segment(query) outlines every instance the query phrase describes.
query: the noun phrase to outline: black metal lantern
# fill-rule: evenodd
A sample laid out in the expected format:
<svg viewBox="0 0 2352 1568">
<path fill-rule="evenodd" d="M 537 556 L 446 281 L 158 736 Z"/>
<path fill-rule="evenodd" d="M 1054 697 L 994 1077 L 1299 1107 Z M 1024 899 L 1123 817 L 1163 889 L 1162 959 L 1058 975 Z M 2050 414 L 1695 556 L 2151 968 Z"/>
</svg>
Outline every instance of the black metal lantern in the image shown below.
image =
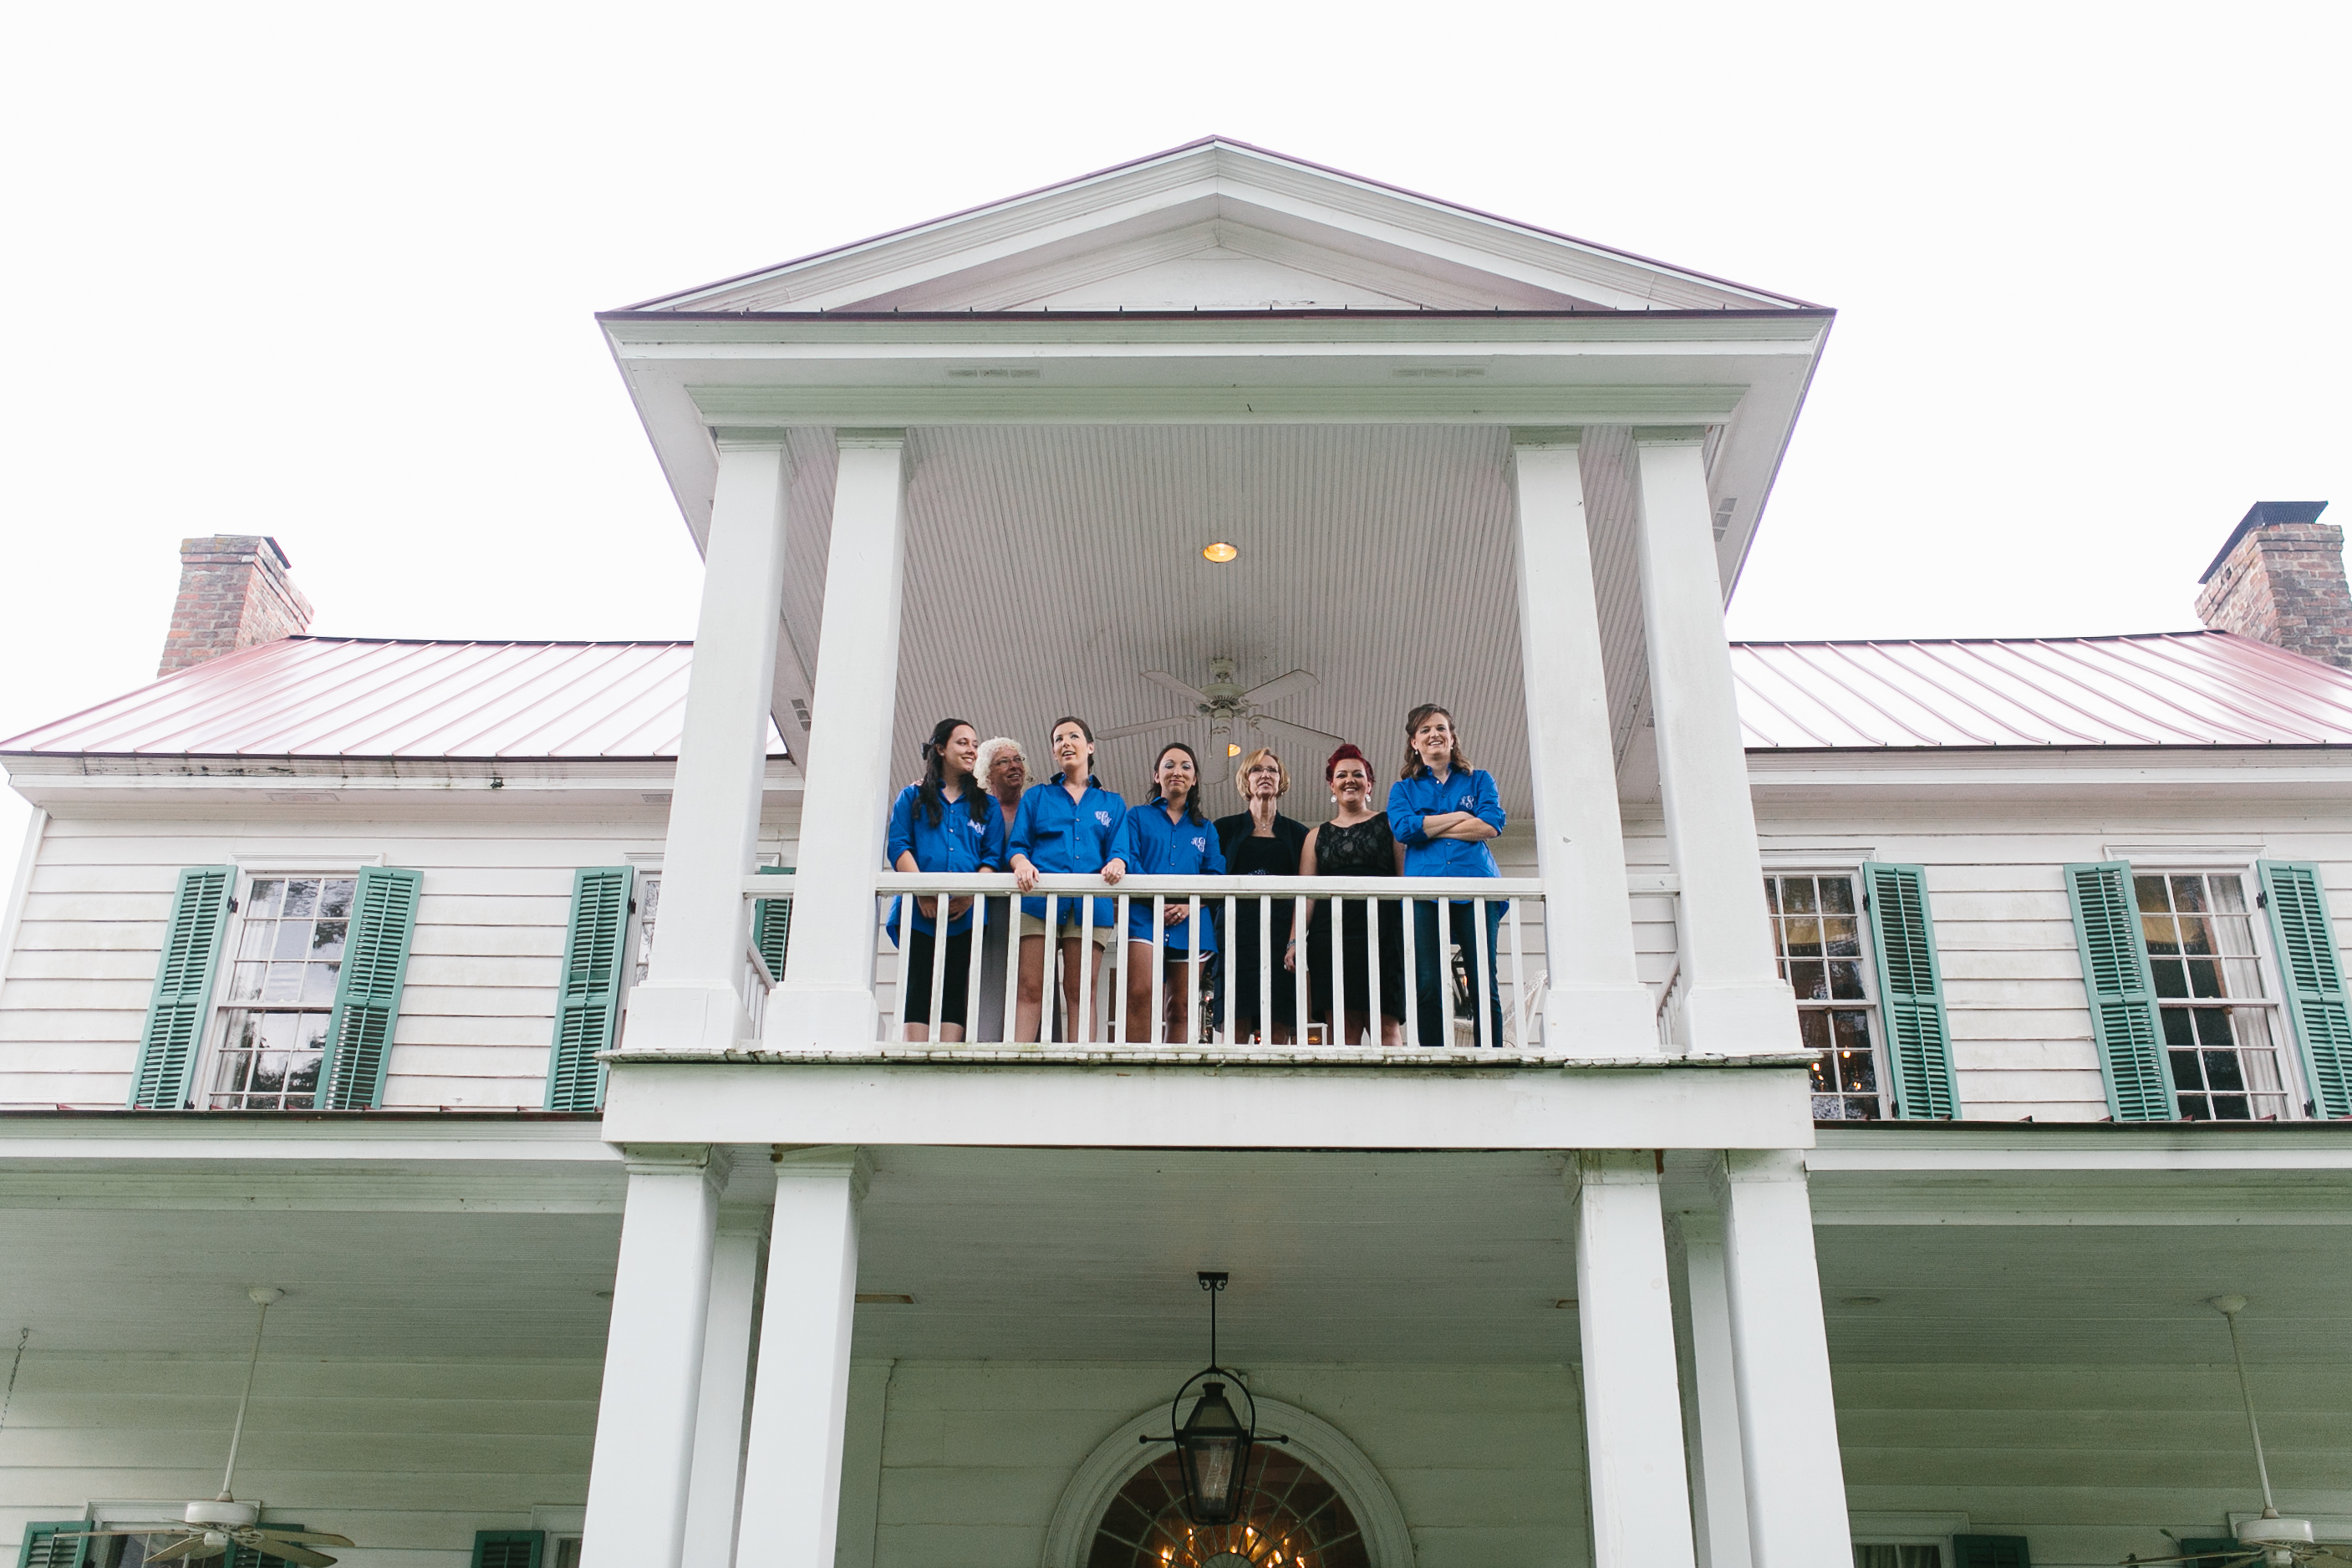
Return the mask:
<svg viewBox="0 0 2352 1568">
<path fill-rule="evenodd" d="M 1240 1376 L 1216 1363 L 1216 1297 L 1225 1289 L 1229 1275 L 1221 1271 L 1199 1273 L 1200 1287 L 1211 1296 L 1211 1363 L 1186 1380 L 1171 1403 L 1171 1437 L 1142 1436 L 1143 1443 L 1172 1441 L 1176 1447 L 1184 1485 L 1184 1512 L 1196 1525 L 1223 1525 L 1239 1518 L 1246 1490 L 1247 1469 L 1252 1446 L 1258 1441 L 1287 1443 L 1287 1436 L 1255 1433 L 1255 1403 Z M 1188 1415 L 1179 1421 L 1178 1411 L 1197 1384 L 1200 1391 Z M 1225 1394 L 1228 1385 L 1240 1394 L 1247 1414 L 1237 1412 Z"/>
</svg>

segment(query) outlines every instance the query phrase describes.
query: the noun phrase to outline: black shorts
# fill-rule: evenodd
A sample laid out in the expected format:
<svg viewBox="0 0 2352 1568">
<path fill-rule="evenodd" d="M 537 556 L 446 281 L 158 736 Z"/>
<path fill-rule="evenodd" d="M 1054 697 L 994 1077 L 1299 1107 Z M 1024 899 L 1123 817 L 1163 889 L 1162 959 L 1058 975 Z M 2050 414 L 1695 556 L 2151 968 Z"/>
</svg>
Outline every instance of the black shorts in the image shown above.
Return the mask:
<svg viewBox="0 0 2352 1568">
<path fill-rule="evenodd" d="M 934 933 L 916 929 L 909 933 L 906 947 L 908 974 L 902 1017 L 906 1023 L 929 1026 L 932 1004 L 932 972 L 935 944 Z M 971 934 L 968 931 L 947 936 L 940 1023 L 967 1026 Z"/>
</svg>

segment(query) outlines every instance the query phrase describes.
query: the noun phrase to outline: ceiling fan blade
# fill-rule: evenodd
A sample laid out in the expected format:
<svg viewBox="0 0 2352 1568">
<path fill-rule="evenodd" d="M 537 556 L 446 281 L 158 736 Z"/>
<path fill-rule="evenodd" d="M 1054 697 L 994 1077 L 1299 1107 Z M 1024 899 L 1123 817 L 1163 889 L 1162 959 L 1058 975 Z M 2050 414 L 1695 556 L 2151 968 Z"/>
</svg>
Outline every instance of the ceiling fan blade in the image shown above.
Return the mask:
<svg viewBox="0 0 2352 1568">
<path fill-rule="evenodd" d="M 1193 722 L 1196 716 L 1184 715 L 1149 722 L 1124 726 L 1101 731 L 1097 737 L 1099 741 L 1109 741 Z"/>
<path fill-rule="evenodd" d="M 217 1555 L 225 1549 L 217 1548 L 207 1550 L 205 1539 L 201 1534 L 185 1537 L 148 1553 L 143 1561 L 148 1563 L 153 1563 L 182 1561 L 193 1557 Z M 171 1527 L 174 1531 L 184 1527 Z"/>
<path fill-rule="evenodd" d="M 339 1561 L 335 1557 L 312 1551 L 305 1547 L 284 1542 L 281 1538 L 268 1538 L 257 1548 L 262 1552 L 307 1568 L 329 1568 Z"/>
<path fill-rule="evenodd" d="M 356 1542 L 342 1535 L 328 1532 L 279 1529 L 273 1526 L 264 1525 L 257 1528 L 257 1533 L 274 1542 L 287 1542 L 339 1546 L 348 1548 L 356 1547 Z"/>
<path fill-rule="evenodd" d="M 1347 743 L 1343 737 L 1268 715 L 1255 715 L 1251 721 L 1253 727 L 1269 724 L 1311 738 L 1319 742 L 1327 742 L 1334 746 Z"/>
<path fill-rule="evenodd" d="M 1142 678 L 1190 703 L 1203 706 L 1208 705 L 1209 700 L 1206 695 L 1189 684 L 1164 671 L 1152 670 L 1139 673 Z"/>
<path fill-rule="evenodd" d="M 80 1531 L 62 1531 L 55 1532 L 58 1538 L 88 1538 L 185 1533 L 186 1528 L 182 1522 L 175 1521 L 168 1523 L 120 1525 Z"/>
<path fill-rule="evenodd" d="M 1301 669 L 1295 669 L 1251 689 L 1244 694 L 1243 700 L 1258 704 L 1269 703 L 1312 689 L 1319 685 L 1319 678 L 1311 672 Z"/>
</svg>

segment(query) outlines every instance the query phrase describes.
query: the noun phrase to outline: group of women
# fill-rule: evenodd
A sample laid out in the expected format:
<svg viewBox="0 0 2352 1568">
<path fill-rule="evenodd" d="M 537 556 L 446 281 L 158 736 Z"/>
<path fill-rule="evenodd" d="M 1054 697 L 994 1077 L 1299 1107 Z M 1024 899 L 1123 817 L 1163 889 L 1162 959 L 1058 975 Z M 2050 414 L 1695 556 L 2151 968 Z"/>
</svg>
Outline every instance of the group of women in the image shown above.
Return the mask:
<svg viewBox="0 0 2352 1568">
<path fill-rule="evenodd" d="M 970 722 L 941 719 L 923 748 L 924 776 L 900 793 L 891 809 L 887 859 L 896 871 L 948 874 L 1010 870 L 1020 896 L 1015 1039 L 1038 1041 L 1044 1018 L 1049 940 L 1059 955 L 1065 1016 L 1077 1038 L 1093 1037 L 1081 1008 L 1082 965 L 1092 962 L 1092 994 L 1099 997 L 1117 921 L 1116 896 L 1038 894 L 1040 876 L 1094 875 L 1114 889 L 1126 875 L 1495 878 L 1499 872 L 1488 845 L 1506 824 L 1493 777 L 1471 765 L 1450 712 L 1425 703 L 1407 715 L 1405 763 L 1380 808 L 1372 764 L 1352 743 L 1337 748 L 1323 765 L 1334 813 L 1312 828 L 1279 810 L 1291 781 L 1280 756 L 1263 747 L 1242 757 L 1234 780 L 1245 809 L 1211 821 L 1202 807 L 1200 759 L 1181 741 L 1162 746 L 1152 767 L 1150 799 L 1134 806 L 1098 783 L 1092 728 L 1076 716 L 1055 721 L 1049 736 L 1053 775 L 1031 784 L 1026 756 L 1011 739 L 981 740 Z M 1275 931 L 1261 933 L 1259 900 L 1238 899 L 1224 973 L 1234 1041 L 1289 1042 L 1301 1034 L 1295 973 L 1304 943 L 1310 1016 L 1340 1042 L 1401 1044 L 1406 998 L 1402 902 L 1352 900 L 1317 900 L 1301 931 L 1287 897 L 1272 904 Z M 904 923 L 894 900 L 887 931 L 905 950 L 907 1038 L 925 1040 L 935 1011 L 943 1040 L 963 1040 L 967 1023 L 1002 1016 L 1003 945 L 984 939 L 982 996 L 969 996 L 973 899 L 950 900 L 943 940 L 933 900 L 916 900 Z M 1164 901 L 1157 932 L 1152 899 L 1129 899 L 1124 1038 L 1153 1039 L 1154 941 L 1168 972 L 1159 1039 L 1186 1040 L 1188 1011 L 1219 948 L 1222 899 Z M 1459 900 L 1412 901 L 1418 1038 L 1423 1046 L 1451 1043 L 1449 947 L 1479 952 L 1476 904 Z M 1486 986 L 1494 1044 L 1505 1040 L 1494 955 L 1504 901 L 1485 904 Z M 992 938 L 1013 915 L 1011 900 L 990 900 L 982 927 Z M 1282 973 L 1262 988 L 1261 942 L 1277 939 Z M 946 944 L 938 1005 L 931 994 L 937 946 Z"/>
</svg>

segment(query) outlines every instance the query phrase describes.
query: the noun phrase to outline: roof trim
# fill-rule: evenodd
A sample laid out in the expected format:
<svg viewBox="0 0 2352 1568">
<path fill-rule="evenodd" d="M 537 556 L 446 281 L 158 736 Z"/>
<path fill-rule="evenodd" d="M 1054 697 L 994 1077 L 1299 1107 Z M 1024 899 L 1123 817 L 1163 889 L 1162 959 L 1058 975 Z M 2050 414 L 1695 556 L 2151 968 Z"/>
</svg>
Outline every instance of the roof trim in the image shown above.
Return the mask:
<svg viewBox="0 0 2352 1568">
<path fill-rule="evenodd" d="M 2239 523 L 2198 581 L 2200 585 L 2209 581 L 2220 569 L 2231 553 L 2246 535 L 2258 527 L 2286 523 L 2307 523 L 2315 521 L 2329 503 L 2323 500 L 2304 502 L 2256 502 Z"/>
</svg>

